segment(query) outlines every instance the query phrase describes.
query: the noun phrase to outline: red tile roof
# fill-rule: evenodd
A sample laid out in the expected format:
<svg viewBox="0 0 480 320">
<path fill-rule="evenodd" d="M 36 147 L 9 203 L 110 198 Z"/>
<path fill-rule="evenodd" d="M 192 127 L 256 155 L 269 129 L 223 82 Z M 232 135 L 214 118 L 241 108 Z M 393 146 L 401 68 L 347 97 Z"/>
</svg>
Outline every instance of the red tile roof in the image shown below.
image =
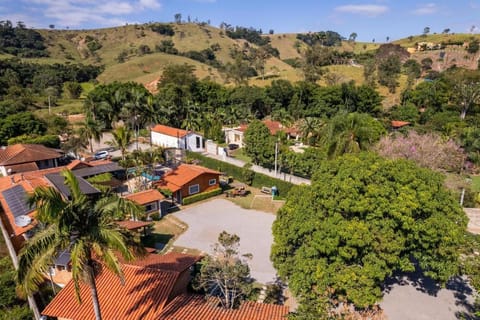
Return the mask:
<svg viewBox="0 0 480 320">
<path fill-rule="evenodd" d="M 166 135 L 174 137 L 182 138 L 188 134 L 188 131 L 163 125 L 158 124 L 152 128 L 152 131 L 155 132 Z"/>
<path fill-rule="evenodd" d="M 166 271 L 129 265 L 122 265 L 126 283 L 121 284 L 117 276 L 106 268 L 96 277 L 96 283 L 99 301 L 103 319 L 107 320 L 130 319 L 158 319 L 171 292 L 178 276 L 178 272 Z M 82 299 L 82 304 L 78 303 L 75 297 L 74 282 L 70 281 L 55 297 L 41 314 L 48 316 L 76 320 L 86 320 L 95 319 L 89 288 L 86 284 L 80 283 L 80 292 Z"/>
<path fill-rule="evenodd" d="M 158 184 L 158 188 L 167 188 L 174 192 L 179 190 L 185 185 L 194 179 L 206 173 L 213 174 L 220 174 L 220 172 L 209 169 L 201 166 L 195 165 L 186 164 L 182 164 L 176 168 L 162 177 Z"/>
<path fill-rule="evenodd" d="M 166 198 L 157 190 L 155 189 L 150 189 L 148 190 L 147 190 L 131 194 L 125 196 L 125 198 L 130 200 L 136 202 L 137 204 L 144 205 L 151 202 L 163 200 Z"/>
<path fill-rule="evenodd" d="M 115 223 L 119 225 L 119 226 L 128 230 L 134 230 L 151 225 L 154 222 L 138 221 L 132 221 L 126 220 L 124 221 L 119 221 Z"/>
<path fill-rule="evenodd" d="M 200 295 L 187 294 L 183 294 L 178 296 L 170 303 L 166 307 L 158 319 L 161 320 L 287 320 L 288 307 L 279 305 L 265 304 L 249 301 L 245 302 L 237 309 L 223 309 L 213 304 Z"/>
<path fill-rule="evenodd" d="M 280 122 L 267 119 L 262 121 L 267 127 L 269 130 L 271 135 L 275 135 L 277 132 L 282 131 L 289 134 L 294 135 L 295 135 L 299 134 L 298 129 L 293 127 L 286 127 Z M 238 127 L 233 129 L 241 132 L 245 132 L 248 128 L 248 124 L 242 124 Z"/>
<path fill-rule="evenodd" d="M 392 120 L 391 122 L 391 126 L 394 128 L 400 128 L 411 124 L 410 122 L 404 121 L 400 121 Z"/>
<path fill-rule="evenodd" d="M 25 227 L 19 227 L 15 224 L 13 215 L 3 196 L 2 192 L 16 185 L 21 185 L 27 193 L 33 192 L 36 187 L 49 187 L 51 186 L 49 182 L 44 176 L 51 173 L 58 173 L 69 166 L 63 167 L 58 167 L 22 173 L 19 173 L 4 177 L 0 177 L 0 203 L 3 208 L 3 212 L 0 213 L 3 215 L 7 224 L 7 229 L 12 233 L 16 235 L 22 234 L 31 229 L 37 223 L 33 220 L 31 224 Z M 91 165 L 98 165 L 105 164 L 105 162 L 92 162 Z M 32 218 L 34 218 L 35 212 L 35 210 L 28 214 Z"/>
<path fill-rule="evenodd" d="M 142 267 L 146 267 L 169 271 L 175 271 L 180 273 L 184 271 L 202 259 L 202 256 L 195 255 L 191 255 L 179 253 L 172 252 L 165 254 L 156 254 L 152 253 L 143 258 L 132 261 L 126 262 L 125 263 Z"/>
<path fill-rule="evenodd" d="M 33 171 L 39 170 L 38 166 L 37 166 L 36 162 L 27 162 L 29 163 L 25 163 L 10 165 L 5 166 L 5 167 L 7 170 L 7 172 L 14 173 L 19 173 Z"/>
<path fill-rule="evenodd" d="M 146 258 L 126 263 L 120 259 L 125 276 L 125 286 L 121 285 L 119 279 L 109 270 L 105 269 L 96 277 L 97 288 L 103 319 L 145 319 L 168 320 L 285 320 L 288 313 L 288 307 L 284 306 L 264 304 L 249 301 L 242 304 L 237 310 L 227 310 L 217 307 L 210 303 L 201 295 L 181 294 L 168 303 L 179 274 L 198 261 L 202 257 L 177 253 L 171 253 L 164 255 L 150 254 Z M 94 319 L 93 309 L 88 286 L 84 284 L 80 285 L 83 304 L 79 305 L 75 298 L 73 281 L 71 281 L 55 297 L 42 313 L 48 316 L 75 320 Z"/>
<path fill-rule="evenodd" d="M 0 165 L 4 166 L 38 161 L 59 158 L 61 157 L 61 154 L 54 149 L 48 148 L 42 145 L 32 144 L 17 144 L 8 146 L 4 149 L 0 149 Z"/>
</svg>

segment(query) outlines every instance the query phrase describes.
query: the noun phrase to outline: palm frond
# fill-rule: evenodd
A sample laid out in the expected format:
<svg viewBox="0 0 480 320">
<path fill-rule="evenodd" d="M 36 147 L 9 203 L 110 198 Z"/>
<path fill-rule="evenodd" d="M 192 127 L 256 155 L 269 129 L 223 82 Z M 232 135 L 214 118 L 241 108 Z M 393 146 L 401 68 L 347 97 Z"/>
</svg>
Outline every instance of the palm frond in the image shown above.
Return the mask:
<svg viewBox="0 0 480 320">
<path fill-rule="evenodd" d="M 50 226 L 45 229 L 38 232 L 33 238 L 28 241 L 19 254 L 19 267 L 17 271 L 17 278 L 18 282 L 27 293 L 32 293 L 38 290 L 39 285 L 44 282 L 44 275 L 53 261 L 56 255 L 64 247 L 63 238 L 58 236 L 58 229 L 54 226 Z"/>
<path fill-rule="evenodd" d="M 70 254 L 71 258 L 72 278 L 74 282 L 75 294 L 78 302 L 82 303 L 80 292 L 80 281 L 86 278 L 84 274 L 86 269 L 87 261 L 89 255 L 86 251 L 89 249 L 81 239 L 72 246 Z"/>
<path fill-rule="evenodd" d="M 65 207 L 67 203 L 59 192 L 53 188 L 47 187 L 39 187 L 34 190 L 33 194 L 29 196 L 27 200 L 28 204 L 32 207 L 34 204 L 36 207 L 36 216 L 37 220 L 45 223 L 49 223 L 54 221 Z"/>
</svg>

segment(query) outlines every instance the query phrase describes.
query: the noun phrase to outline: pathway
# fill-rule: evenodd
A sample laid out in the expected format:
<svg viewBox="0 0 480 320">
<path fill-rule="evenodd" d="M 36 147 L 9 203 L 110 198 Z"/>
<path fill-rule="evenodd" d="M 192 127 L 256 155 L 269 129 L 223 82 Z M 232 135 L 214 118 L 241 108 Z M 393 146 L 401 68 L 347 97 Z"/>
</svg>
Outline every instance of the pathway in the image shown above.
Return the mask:
<svg viewBox="0 0 480 320">
<path fill-rule="evenodd" d="M 308 179 L 284 173 L 279 173 L 275 174 L 273 170 L 261 167 L 257 165 L 253 165 L 252 168 L 253 171 L 275 178 L 290 182 L 297 185 L 304 184 L 310 185 L 311 181 Z M 214 155 L 206 153 L 203 153 L 205 156 L 222 161 L 229 163 L 238 167 L 243 167 L 245 164 L 245 162 L 241 160 L 226 156 Z"/>
</svg>

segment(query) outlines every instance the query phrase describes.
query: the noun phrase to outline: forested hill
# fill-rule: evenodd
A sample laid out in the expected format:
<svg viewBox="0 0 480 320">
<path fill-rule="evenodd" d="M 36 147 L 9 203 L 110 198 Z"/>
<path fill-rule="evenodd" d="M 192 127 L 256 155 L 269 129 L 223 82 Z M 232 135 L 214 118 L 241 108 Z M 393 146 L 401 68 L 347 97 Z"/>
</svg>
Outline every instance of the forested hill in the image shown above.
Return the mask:
<svg viewBox="0 0 480 320">
<path fill-rule="evenodd" d="M 347 37 L 334 31 L 323 31 L 300 34 L 277 34 L 271 29 L 267 35 L 260 30 L 223 24 L 218 28 L 205 23 L 152 23 L 91 30 L 59 30 L 53 29 L 35 30 L 26 28 L 22 23 L 15 24 L 4 20 L 0 25 L 0 58 L 17 57 L 32 62 L 50 64 L 56 63 L 93 65 L 102 66 L 104 71 L 97 78 L 100 82 L 127 81 L 136 81 L 154 90 L 165 66 L 173 64 L 187 64 L 195 66 L 195 75 L 201 79 L 207 77 L 221 84 L 243 84 L 264 86 L 279 78 L 293 82 L 305 79 L 327 85 L 355 81 L 358 85 L 366 82 L 365 67 L 375 57 L 381 44 L 377 42 L 367 43 L 357 42 L 355 32 Z M 454 66 L 476 69 L 478 65 L 478 36 L 446 33 L 408 37 L 394 42 L 404 48 L 408 56 L 403 62 L 410 58 L 422 64 L 423 69 L 439 72 Z M 406 86 L 408 75 L 398 77 L 399 90 L 394 95 L 388 85 L 380 85 L 379 92 L 386 97 L 387 105 L 398 103 L 398 93 Z"/>
</svg>

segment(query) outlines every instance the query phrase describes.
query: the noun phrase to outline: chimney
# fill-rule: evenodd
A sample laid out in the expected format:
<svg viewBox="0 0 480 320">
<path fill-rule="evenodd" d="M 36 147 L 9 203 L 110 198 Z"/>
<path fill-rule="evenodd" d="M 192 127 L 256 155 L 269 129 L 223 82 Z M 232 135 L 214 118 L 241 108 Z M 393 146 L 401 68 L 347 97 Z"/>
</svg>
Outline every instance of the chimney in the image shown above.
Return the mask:
<svg viewBox="0 0 480 320">
<path fill-rule="evenodd" d="M 15 180 L 14 176 L 10 176 L 11 184 L 14 185 L 15 184 Z"/>
</svg>

